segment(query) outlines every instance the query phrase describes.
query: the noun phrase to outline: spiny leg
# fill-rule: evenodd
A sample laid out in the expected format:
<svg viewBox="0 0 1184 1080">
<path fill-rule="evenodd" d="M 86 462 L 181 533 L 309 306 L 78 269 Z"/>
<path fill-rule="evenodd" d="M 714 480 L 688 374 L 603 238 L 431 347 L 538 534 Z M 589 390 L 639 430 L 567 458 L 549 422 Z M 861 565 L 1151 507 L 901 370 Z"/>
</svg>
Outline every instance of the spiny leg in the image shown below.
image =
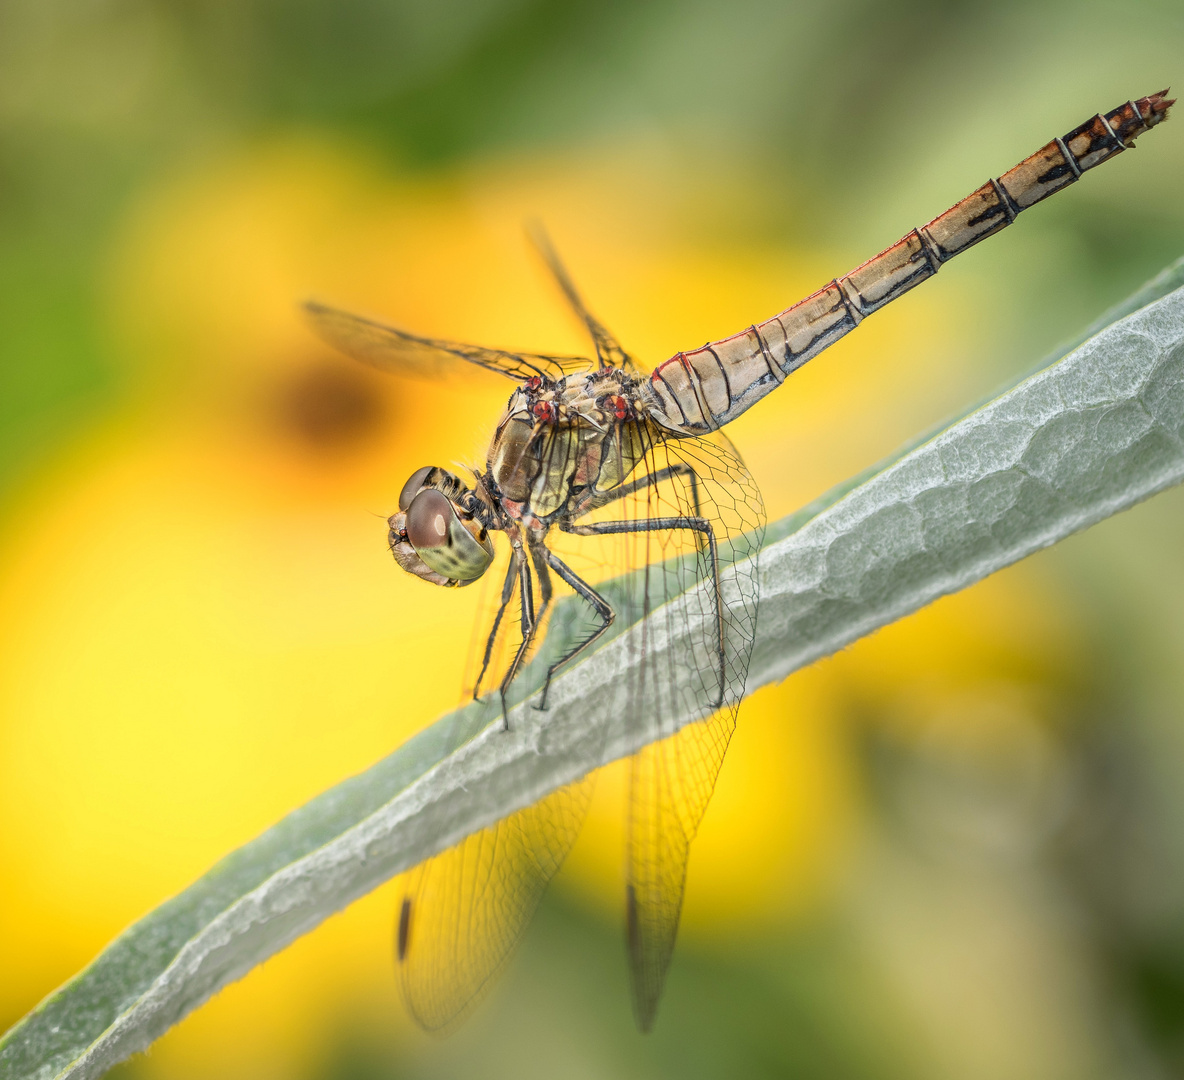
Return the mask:
<svg viewBox="0 0 1184 1080">
<path fill-rule="evenodd" d="M 537 622 L 541 623 L 544 615 L 552 599 L 553 590 L 546 557 L 548 553 L 546 547 L 540 543 L 530 543 L 529 548 L 530 556 L 538 578 L 541 603 Z"/>
<path fill-rule="evenodd" d="M 691 490 L 691 499 L 696 519 L 701 516 L 701 507 L 699 493 L 699 482 L 696 472 L 686 463 L 676 463 L 614 488 L 603 494 L 597 499 L 589 499 L 588 504 L 576 508 L 572 516 L 577 518 L 595 509 L 599 509 L 670 479 L 677 477 L 687 477 Z"/>
<path fill-rule="evenodd" d="M 503 586 L 500 603 L 487 640 L 481 668 L 473 688 L 473 699 L 477 700 L 480 695 L 480 687 L 490 664 L 499 628 L 505 612 L 512 598 L 515 585 L 518 577 L 517 554 L 511 556 Z"/>
<path fill-rule="evenodd" d="M 534 615 L 534 591 L 529 562 L 520 553 L 519 558 L 519 584 L 521 597 L 520 616 L 520 630 L 524 638 L 532 631 L 535 622 Z"/>
<path fill-rule="evenodd" d="M 503 731 L 509 731 L 508 707 L 507 694 L 510 685 L 517 676 L 523 661 L 532 644 L 552 596 L 552 588 L 544 566 L 540 578 L 540 589 L 542 604 L 536 616 L 534 608 L 534 592 L 530 569 L 530 561 L 535 561 L 538 567 L 538 559 L 533 550 L 529 561 L 517 551 L 519 588 L 522 597 L 520 622 L 521 632 L 521 641 L 513 659 L 499 687 L 503 716 Z"/>
<path fill-rule="evenodd" d="M 586 525 L 561 525 L 562 530 L 571 534 L 587 536 L 652 532 L 679 529 L 693 530 L 706 538 L 712 567 L 713 592 L 717 633 L 716 649 L 719 663 L 719 695 L 714 704 L 715 709 L 722 705 L 726 682 L 725 627 L 723 617 L 717 544 L 711 523 L 700 517 L 667 517 L 636 521 L 604 522 Z M 615 616 L 611 608 L 603 598 L 565 566 L 560 570 L 559 560 L 548 551 L 549 561 L 560 577 L 599 611 L 598 604 L 585 594 L 585 589 L 609 610 L 612 616 L 586 639 L 549 667 L 539 708 L 544 708 L 551 679 L 557 670 L 587 648 L 605 632 Z M 579 582 L 578 587 L 563 571 Z"/>
<path fill-rule="evenodd" d="M 546 701 L 553 675 L 558 668 L 585 649 L 606 632 L 615 619 L 615 612 L 608 602 L 555 555 L 549 549 L 545 549 L 547 563 L 558 575 L 567 584 L 592 607 L 601 620 L 601 625 L 583 641 L 559 660 L 552 664 L 548 669 L 540 700 L 535 707 L 540 710 L 546 710 Z"/>
<path fill-rule="evenodd" d="M 552 600 L 553 590 L 547 559 L 549 552 L 542 543 L 531 543 L 529 549 L 531 558 L 539 584 L 540 599 L 541 601 L 537 616 L 534 621 L 535 627 L 531 634 L 537 634 L 538 630 L 542 625 Z"/>
<path fill-rule="evenodd" d="M 610 490 L 601 502 L 576 508 L 572 516 L 577 518 L 595 509 L 599 509 L 675 477 L 685 477 L 689 482 L 695 514 L 692 520 L 701 521 L 700 512 L 699 481 L 694 469 L 685 463 L 677 462 Z M 540 700 L 535 707 L 544 711 L 551 681 L 557 669 L 587 648 L 605 632 L 616 614 L 608 607 L 610 614 L 607 622 L 596 630 L 586 639 L 549 667 Z M 564 566 L 567 576 L 551 563 L 562 579 L 595 608 L 598 603 L 586 597 L 582 590 L 587 589 L 601 602 L 608 604 L 587 583 L 578 578 L 570 568 Z M 717 580 L 716 591 L 718 612 L 718 560 L 712 543 L 713 573 Z M 563 531 L 575 534 L 585 527 L 560 526 Z M 615 532 L 633 531 L 638 532 L 653 531 L 642 527 L 636 529 L 614 528 Z M 615 527 L 632 524 L 628 522 L 609 523 Z M 707 534 L 711 544 L 713 533 L 708 525 Z M 557 558 L 547 549 L 548 558 Z"/>
</svg>

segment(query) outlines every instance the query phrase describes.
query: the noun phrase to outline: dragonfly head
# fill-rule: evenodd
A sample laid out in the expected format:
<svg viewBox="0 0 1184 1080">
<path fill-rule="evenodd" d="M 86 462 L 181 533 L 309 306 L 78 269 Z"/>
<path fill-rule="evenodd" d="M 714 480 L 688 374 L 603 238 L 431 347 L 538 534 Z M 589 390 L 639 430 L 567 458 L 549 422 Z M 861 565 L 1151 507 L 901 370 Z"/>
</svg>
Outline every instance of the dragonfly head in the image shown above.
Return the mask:
<svg viewBox="0 0 1184 1080">
<path fill-rule="evenodd" d="M 436 467 L 424 467 L 412 474 L 399 495 L 399 511 L 389 519 L 389 543 L 396 560 L 403 569 L 432 583 L 447 586 L 464 586 L 480 578 L 494 559 L 494 550 L 486 528 L 475 514 L 477 502 L 474 492 L 452 473 Z"/>
</svg>

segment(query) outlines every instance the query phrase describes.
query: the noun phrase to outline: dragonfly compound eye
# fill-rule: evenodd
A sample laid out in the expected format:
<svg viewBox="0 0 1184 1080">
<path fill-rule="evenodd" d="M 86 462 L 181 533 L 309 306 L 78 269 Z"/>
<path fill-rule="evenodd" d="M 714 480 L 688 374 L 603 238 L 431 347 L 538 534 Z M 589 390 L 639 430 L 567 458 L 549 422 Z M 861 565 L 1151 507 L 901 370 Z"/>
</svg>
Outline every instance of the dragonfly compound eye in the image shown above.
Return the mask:
<svg viewBox="0 0 1184 1080">
<path fill-rule="evenodd" d="M 480 577 L 492 562 L 494 553 L 488 537 L 477 538 L 482 531 L 476 523 L 463 521 L 452 502 L 434 488 L 423 488 L 413 498 L 406 514 L 406 536 L 421 560 L 433 571 L 463 585 Z"/>
<path fill-rule="evenodd" d="M 428 474 L 432 471 L 432 466 L 417 469 L 403 486 L 398 499 L 398 506 L 401 511 L 407 511 L 416 495 L 421 489 Z"/>
</svg>

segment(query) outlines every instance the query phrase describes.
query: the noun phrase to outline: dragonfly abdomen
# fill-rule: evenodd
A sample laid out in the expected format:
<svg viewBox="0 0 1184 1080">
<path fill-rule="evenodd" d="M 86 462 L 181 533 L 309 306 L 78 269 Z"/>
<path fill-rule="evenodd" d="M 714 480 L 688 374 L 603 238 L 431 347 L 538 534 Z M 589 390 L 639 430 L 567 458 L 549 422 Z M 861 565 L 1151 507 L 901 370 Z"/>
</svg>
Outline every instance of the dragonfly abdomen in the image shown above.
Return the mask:
<svg viewBox="0 0 1184 1080">
<path fill-rule="evenodd" d="M 1020 212 L 1077 180 L 1083 173 L 1125 150 L 1137 137 L 1164 119 L 1172 103 L 1163 91 L 1097 115 L 1064 136 L 1053 140 L 1000 177 L 991 179 L 947 211 L 845 275 L 771 319 L 732 336 L 671 358 L 653 370 L 651 385 L 655 399 L 649 414 L 662 427 L 677 434 L 700 435 L 722 427 L 777 387 L 789 374 L 848 332 L 869 315 L 935 274 L 944 262 L 1012 223 Z"/>
</svg>

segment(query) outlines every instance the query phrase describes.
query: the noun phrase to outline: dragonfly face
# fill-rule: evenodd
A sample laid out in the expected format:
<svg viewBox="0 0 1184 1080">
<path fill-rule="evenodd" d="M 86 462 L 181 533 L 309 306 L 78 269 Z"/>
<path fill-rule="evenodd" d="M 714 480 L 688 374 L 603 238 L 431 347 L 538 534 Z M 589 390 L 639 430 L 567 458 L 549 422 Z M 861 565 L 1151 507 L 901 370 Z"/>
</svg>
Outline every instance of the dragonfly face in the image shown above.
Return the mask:
<svg viewBox="0 0 1184 1080">
<path fill-rule="evenodd" d="M 400 492 L 398 512 L 389 519 L 389 544 L 396 560 L 402 569 L 434 584 L 457 587 L 469 584 L 481 577 L 494 559 L 494 550 L 486 529 L 477 516 L 477 494 L 452 473 L 436 467 L 424 467 L 414 472 Z"/>
</svg>

